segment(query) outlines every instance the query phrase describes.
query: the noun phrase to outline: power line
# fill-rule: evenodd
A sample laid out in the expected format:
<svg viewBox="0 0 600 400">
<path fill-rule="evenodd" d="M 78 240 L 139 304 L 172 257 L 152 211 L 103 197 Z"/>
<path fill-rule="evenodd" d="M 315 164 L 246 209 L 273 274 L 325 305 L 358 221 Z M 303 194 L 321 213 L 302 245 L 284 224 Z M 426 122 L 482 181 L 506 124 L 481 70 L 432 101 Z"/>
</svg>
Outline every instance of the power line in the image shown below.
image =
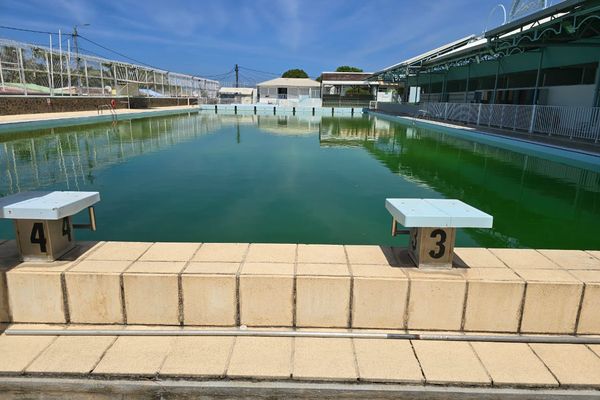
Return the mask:
<svg viewBox="0 0 600 400">
<path fill-rule="evenodd" d="M 239 67 L 241 68 L 250 71 L 266 74 L 271 75 L 279 76 L 281 74 L 277 73 L 262 71 L 245 67 L 241 66 Z"/>
<path fill-rule="evenodd" d="M 152 68 L 157 69 L 161 69 L 161 68 L 148 64 L 130 57 L 124 54 L 117 51 L 111 49 L 83 36 L 79 34 L 77 36 L 103 49 L 113 53 L 129 60 L 142 65 Z"/>
<path fill-rule="evenodd" d="M 44 31 L 39 30 L 35 30 L 5 26 L 0 26 L 0 29 L 4 29 L 18 31 L 34 33 L 46 34 L 57 35 L 60 33 L 56 32 Z M 72 36 L 72 34 L 68 33 L 62 33 L 60 34 L 64 35 Z"/>
</svg>

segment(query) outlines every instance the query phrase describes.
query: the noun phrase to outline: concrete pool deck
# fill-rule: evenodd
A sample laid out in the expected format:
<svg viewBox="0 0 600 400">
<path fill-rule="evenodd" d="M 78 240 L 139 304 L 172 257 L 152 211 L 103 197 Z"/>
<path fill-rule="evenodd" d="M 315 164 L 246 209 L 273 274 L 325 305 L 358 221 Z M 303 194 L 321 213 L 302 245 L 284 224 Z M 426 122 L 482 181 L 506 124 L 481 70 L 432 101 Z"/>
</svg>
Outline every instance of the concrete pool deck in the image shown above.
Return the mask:
<svg viewBox="0 0 600 400">
<path fill-rule="evenodd" d="M 70 125 L 77 125 L 112 121 L 113 117 L 110 110 L 103 109 L 100 115 L 96 110 L 86 111 L 41 113 L 6 115 L 0 115 L 0 133 L 55 127 Z M 200 111 L 198 106 L 170 106 L 168 107 L 159 107 L 144 109 L 115 109 L 114 111 L 119 121 L 124 120 L 177 114 Z"/>
<path fill-rule="evenodd" d="M 95 398 L 106 391 L 143 396 L 156 389 L 143 386 L 148 378 L 176 393 L 260 397 L 272 392 L 285 396 L 369 398 L 451 398 L 469 395 L 479 398 L 502 398 L 509 395 L 521 398 L 592 398 L 600 396 L 600 344 L 507 343 L 463 341 L 317 337 L 266 337 L 264 332 L 436 333 L 454 335 L 544 335 L 548 337 L 599 338 L 600 332 L 600 251 L 457 248 L 456 268 L 439 272 L 419 270 L 409 265 L 402 250 L 390 247 L 329 245 L 111 242 L 81 243 L 62 260 L 52 263 L 19 263 L 14 241 L 0 243 L 0 321 L 6 321 L 0 339 L 0 387 L 8 394 L 28 386 L 28 394 L 55 391 L 63 395 L 78 393 Z M 143 332 L 196 330 L 229 330 L 229 336 L 149 336 Z M 104 333 L 70 336 L 66 331 L 99 329 Z M 141 331 L 143 336 L 121 336 L 119 331 Z"/>
</svg>

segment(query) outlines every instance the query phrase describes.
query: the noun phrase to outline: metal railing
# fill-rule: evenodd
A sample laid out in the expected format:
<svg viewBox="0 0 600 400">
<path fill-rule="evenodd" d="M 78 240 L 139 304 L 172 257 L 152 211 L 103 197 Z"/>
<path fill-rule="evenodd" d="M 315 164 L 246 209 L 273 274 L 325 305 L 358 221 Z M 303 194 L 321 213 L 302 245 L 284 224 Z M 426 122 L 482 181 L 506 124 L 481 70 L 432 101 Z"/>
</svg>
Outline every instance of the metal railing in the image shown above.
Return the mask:
<svg viewBox="0 0 600 400">
<path fill-rule="evenodd" d="M 66 96 L 80 95 L 93 96 L 137 96 L 160 97 L 193 97 L 216 98 L 219 87 L 218 81 L 187 75 L 81 54 L 76 55 L 69 46 L 56 48 L 0 39 L 0 95 L 4 94 Z"/>
<path fill-rule="evenodd" d="M 476 103 L 423 103 L 418 105 L 420 116 L 443 120 L 459 122 L 508 130 L 545 134 L 549 136 L 557 136 L 594 141 L 596 144 L 600 139 L 600 107 L 577 107 L 534 105 L 474 104 Z"/>
</svg>

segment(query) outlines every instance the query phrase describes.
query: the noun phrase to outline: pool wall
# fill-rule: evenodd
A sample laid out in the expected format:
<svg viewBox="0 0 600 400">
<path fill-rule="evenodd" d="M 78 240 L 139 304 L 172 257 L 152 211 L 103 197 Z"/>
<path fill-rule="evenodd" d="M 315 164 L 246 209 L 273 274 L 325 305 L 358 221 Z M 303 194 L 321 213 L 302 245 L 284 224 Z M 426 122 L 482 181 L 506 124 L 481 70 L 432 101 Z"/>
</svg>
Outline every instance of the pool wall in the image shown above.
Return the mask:
<svg viewBox="0 0 600 400">
<path fill-rule="evenodd" d="M 334 245 L 107 242 L 81 244 L 65 260 L 52 263 L 19 263 L 14 240 L 0 244 L 0 320 L 21 323 L 136 324 L 178 326 L 235 326 L 264 327 L 398 329 L 545 334 L 600 334 L 600 252 L 548 250 L 461 248 L 456 249 L 455 269 L 439 271 L 415 269 L 404 249 L 375 246 Z"/>
<path fill-rule="evenodd" d="M 259 114 L 269 114 L 273 115 L 282 114 L 286 115 L 298 113 L 306 114 L 310 113 L 314 115 L 331 116 L 347 116 L 360 115 L 366 110 L 361 107 L 317 107 L 295 106 L 284 106 L 261 104 L 218 104 L 213 105 L 200 105 L 201 111 L 206 112 L 223 113 L 227 114 L 246 113 L 251 112 Z"/>
<path fill-rule="evenodd" d="M 369 115 L 379 118 L 400 123 L 404 125 L 437 131 L 446 134 L 480 143 L 489 145 L 524 154 L 531 155 L 591 170 L 596 172 L 600 172 L 600 155 L 575 149 L 571 149 L 553 145 L 533 142 L 528 140 L 502 136 L 446 123 L 424 120 L 411 117 L 398 116 L 370 111 L 367 111 Z"/>
</svg>

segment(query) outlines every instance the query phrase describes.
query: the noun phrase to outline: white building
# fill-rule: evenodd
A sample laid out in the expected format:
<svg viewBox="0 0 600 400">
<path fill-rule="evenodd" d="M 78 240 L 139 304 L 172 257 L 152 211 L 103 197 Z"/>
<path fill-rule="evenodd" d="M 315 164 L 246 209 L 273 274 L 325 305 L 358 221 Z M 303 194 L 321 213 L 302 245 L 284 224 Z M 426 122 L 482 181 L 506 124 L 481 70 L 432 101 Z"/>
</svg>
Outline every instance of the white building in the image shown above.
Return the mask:
<svg viewBox="0 0 600 400">
<path fill-rule="evenodd" d="M 345 105 L 349 106 L 356 105 L 368 106 L 370 101 L 387 102 L 391 102 L 396 94 L 398 86 L 397 84 L 368 80 L 373 74 L 369 72 L 322 72 L 321 76 L 323 105 L 326 106 Z"/>
<path fill-rule="evenodd" d="M 259 95 L 259 103 L 266 104 L 272 104 L 288 106 L 294 106 L 321 107 L 321 102 L 320 83 L 314 80 L 306 78 L 277 78 L 257 84 Z"/>
</svg>

